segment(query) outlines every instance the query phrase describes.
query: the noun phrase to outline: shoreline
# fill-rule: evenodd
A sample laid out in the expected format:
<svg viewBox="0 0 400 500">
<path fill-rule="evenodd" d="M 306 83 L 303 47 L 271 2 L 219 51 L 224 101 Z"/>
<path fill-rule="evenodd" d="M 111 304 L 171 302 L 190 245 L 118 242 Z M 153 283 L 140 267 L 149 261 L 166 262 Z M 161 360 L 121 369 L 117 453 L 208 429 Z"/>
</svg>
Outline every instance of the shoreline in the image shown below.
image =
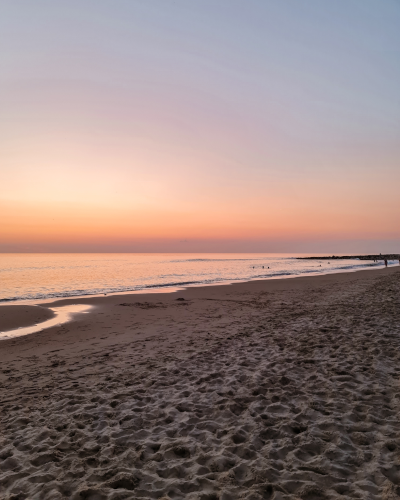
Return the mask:
<svg viewBox="0 0 400 500">
<path fill-rule="evenodd" d="M 241 284 L 191 288 L 174 293 L 108 296 L 82 300 L 95 305 L 89 314 L 77 315 L 72 321 L 36 333 L 0 342 L 0 427 L 0 497 L 51 500 L 66 498 L 73 500 L 159 499 L 190 500 L 266 500 L 337 500 L 344 498 L 393 500 L 400 490 L 396 464 L 400 442 L 400 367 L 400 268 L 309 276 L 296 279 L 252 281 Z"/>
<path fill-rule="evenodd" d="M 46 299 L 29 299 L 25 300 L 0 303 L 0 334 L 7 334 L 15 331 L 20 328 L 38 325 L 38 331 L 42 331 L 41 324 L 50 319 L 55 317 L 55 313 L 48 309 L 54 307 L 68 306 L 77 304 L 100 305 L 103 299 L 111 297 L 158 295 L 180 293 L 192 289 L 233 286 L 252 283 L 299 279 L 311 279 L 326 276 L 349 274 L 371 271 L 381 271 L 398 267 L 399 266 L 393 265 L 387 268 L 383 267 L 376 268 L 358 269 L 317 273 L 302 275 L 289 275 L 285 276 L 238 281 L 230 281 L 218 283 L 196 285 L 184 287 L 165 287 L 147 289 L 135 291 L 119 292 L 115 292 L 106 294 L 84 295 L 80 295 L 69 297 L 61 297 L 48 300 Z M 5 339 L 0 338 L 0 342 Z"/>
<path fill-rule="evenodd" d="M 74 299 L 98 297 L 113 295 L 155 293 L 170 293 L 188 288 L 206 286 L 216 286 L 262 280 L 286 279 L 309 276 L 318 276 L 328 274 L 333 274 L 369 270 L 384 269 L 384 263 L 375 265 L 371 264 L 360 264 L 366 267 L 348 269 L 347 267 L 343 269 L 339 268 L 327 269 L 321 272 L 317 271 L 311 273 L 291 274 L 281 273 L 274 275 L 254 278 L 233 280 L 228 279 L 224 281 L 209 283 L 204 283 L 164 285 L 153 285 L 135 290 L 107 292 L 105 293 L 101 292 L 93 294 L 89 293 L 81 295 L 76 295 L 52 297 L 0 299 L 0 307 L 4 305 L 39 305 L 43 303 L 47 303 L 63 299 Z M 293 260 L 308 260 L 305 258 L 293 257 Z M 388 264 L 388 267 L 396 267 L 398 263 Z"/>
</svg>

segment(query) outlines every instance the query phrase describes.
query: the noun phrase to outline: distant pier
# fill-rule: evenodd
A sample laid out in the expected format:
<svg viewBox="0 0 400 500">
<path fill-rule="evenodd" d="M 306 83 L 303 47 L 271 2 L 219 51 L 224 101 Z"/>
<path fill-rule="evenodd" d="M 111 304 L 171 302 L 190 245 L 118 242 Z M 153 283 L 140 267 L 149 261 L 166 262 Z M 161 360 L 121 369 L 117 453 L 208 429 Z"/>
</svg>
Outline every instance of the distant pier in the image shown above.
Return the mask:
<svg viewBox="0 0 400 500">
<path fill-rule="evenodd" d="M 379 254 L 377 255 L 349 255 L 343 256 L 345 255 L 337 256 L 334 255 L 330 256 L 315 256 L 301 257 L 297 257 L 297 259 L 302 260 L 347 260 L 351 259 L 366 260 L 377 261 L 382 260 L 380 261 L 389 260 L 400 260 L 400 254 Z"/>
</svg>

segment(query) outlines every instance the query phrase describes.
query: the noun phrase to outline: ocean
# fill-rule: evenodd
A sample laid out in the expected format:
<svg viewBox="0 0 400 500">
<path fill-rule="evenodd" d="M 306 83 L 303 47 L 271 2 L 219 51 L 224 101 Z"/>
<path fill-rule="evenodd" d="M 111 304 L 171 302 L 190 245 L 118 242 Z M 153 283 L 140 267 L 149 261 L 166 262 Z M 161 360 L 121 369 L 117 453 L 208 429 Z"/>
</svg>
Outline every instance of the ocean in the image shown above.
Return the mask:
<svg viewBox="0 0 400 500">
<path fill-rule="evenodd" d="M 382 263 L 355 260 L 311 261 L 295 259 L 301 254 L 119 254 L 91 254 L 85 253 L 57 254 L 23 254 L 0 254 L 0 303 L 44 300 L 56 298 L 106 294 L 124 292 L 169 290 L 183 287 L 226 283 L 261 279 L 284 278 L 296 276 L 348 271 L 378 267 L 382 267 Z"/>
</svg>

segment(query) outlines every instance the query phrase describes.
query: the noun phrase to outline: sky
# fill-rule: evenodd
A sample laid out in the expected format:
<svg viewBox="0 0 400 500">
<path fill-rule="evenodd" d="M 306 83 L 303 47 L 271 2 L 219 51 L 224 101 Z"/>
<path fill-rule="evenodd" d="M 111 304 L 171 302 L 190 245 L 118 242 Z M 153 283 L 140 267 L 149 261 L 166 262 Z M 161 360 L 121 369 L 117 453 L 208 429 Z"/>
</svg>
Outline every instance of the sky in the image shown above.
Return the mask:
<svg viewBox="0 0 400 500">
<path fill-rule="evenodd" d="M 359 252 L 400 252 L 400 0 L 337 0 L 328 3 L 315 0 L 80 0 L 0 0 L 0 252 L 114 252 Z"/>
</svg>

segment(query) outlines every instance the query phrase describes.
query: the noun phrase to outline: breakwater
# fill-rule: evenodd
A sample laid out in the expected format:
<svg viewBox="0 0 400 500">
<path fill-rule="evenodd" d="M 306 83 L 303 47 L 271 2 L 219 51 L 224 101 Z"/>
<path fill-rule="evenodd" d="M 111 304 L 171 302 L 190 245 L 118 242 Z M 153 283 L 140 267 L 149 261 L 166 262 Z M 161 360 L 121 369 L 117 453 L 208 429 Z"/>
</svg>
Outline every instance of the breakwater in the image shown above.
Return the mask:
<svg viewBox="0 0 400 500">
<path fill-rule="evenodd" d="M 317 256 L 297 257 L 297 259 L 302 260 L 349 260 L 353 259 L 364 260 L 380 261 L 389 260 L 400 260 L 400 254 L 377 254 L 373 255 L 346 255 L 334 256 L 336 255 L 328 256 Z"/>
</svg>

